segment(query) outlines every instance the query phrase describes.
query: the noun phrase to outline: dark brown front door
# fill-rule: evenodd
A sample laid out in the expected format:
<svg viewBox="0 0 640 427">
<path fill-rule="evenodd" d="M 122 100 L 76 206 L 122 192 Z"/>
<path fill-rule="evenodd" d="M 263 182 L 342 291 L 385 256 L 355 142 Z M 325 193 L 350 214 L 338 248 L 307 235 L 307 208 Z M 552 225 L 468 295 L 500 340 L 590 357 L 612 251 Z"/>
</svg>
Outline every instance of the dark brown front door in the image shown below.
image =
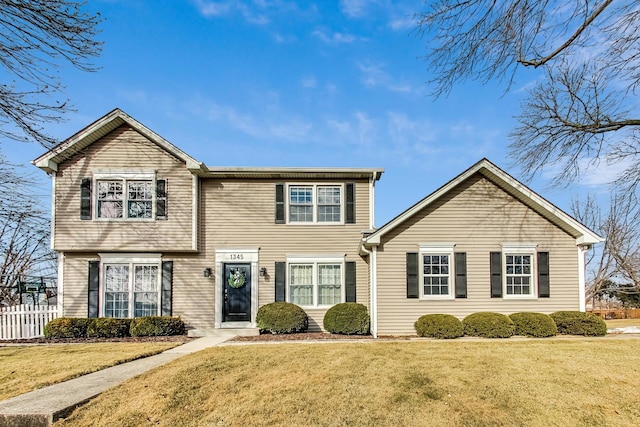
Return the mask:
<svg viewBox="0 0 640 427">
<path fill-rule="evenodd" d="M 223 299 L 224 297 L 223 310 L 223 322 L 247 321 L 251 321 L 251 264 L 244 264 L 234 263 L 232 264 L 225 264 L 224 284 Z"/>
</svg>

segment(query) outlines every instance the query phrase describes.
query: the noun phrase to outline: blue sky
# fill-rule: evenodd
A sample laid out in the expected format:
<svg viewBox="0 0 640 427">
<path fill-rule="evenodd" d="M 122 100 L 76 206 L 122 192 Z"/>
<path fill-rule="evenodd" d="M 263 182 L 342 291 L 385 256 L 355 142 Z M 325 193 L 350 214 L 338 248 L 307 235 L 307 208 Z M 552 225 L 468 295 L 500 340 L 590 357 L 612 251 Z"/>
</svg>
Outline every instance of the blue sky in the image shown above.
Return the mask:
<svg viewBox="0 0 640 427">
<path fill-rule="evenodd" d="M 102 55 L 95 61 L 101 70 L 91 74 L 64 67 L 61 74 L 68 97 L 78 112 L 66 115 L 67 122 L 46 125 L 47 133 L 63 140 L 117 106 L 197 159 L 211 166 L 378 167 L 386 169 L 376 189 L 376 225 L 380 226 L 485 156 L 518 179 L 521 173 L 506 157 L 509 130 L 513 128 L 523 92 L 536 75 L 527 74 L 505 95 L 502 87 L 469 82 L 459 86 L 446 98 L 432 99 L 426 82 L 432 77 L 424 60 L 425 42 L 415 33 L 413 15 L 424 7 L 422 1 L 352 0 L 313 3 L 274 0 L 168 1 L 113 0 L 92 2 L 86 7 L 103 15 L 100 38 L 105 43 Z M 529 184 L 533 189 L 568 212 L 571 196 L 600 188 L 598 179 L 561 189 L 546 189 L 549 182 L 542 178 Z M 12 162 L 27 163 L 45 151 L 39 145 L 2 142 L 2 150 Z"/>
</svg>

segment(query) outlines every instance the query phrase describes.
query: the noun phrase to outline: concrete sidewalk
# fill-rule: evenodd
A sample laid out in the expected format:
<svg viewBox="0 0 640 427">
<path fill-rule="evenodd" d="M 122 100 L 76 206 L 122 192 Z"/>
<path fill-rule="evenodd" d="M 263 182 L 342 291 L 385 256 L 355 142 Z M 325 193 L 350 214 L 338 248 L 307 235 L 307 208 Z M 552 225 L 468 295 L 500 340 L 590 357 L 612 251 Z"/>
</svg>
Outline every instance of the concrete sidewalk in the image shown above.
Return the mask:
<svg viewBox="0 0 640 427">
<path fill-rule="evenodd" d="M 56 384 L 5 400 L 0 403 L 0 426 L 32 427 L 49 426 L 56 420 L 68 415 L 77 407 L 110 388 L 145 372 L 168 363 L 178 358 L 222 343 L 233 337 L 203 337 L 153 356 L 118 365 L 61 383 Z"/>
</svg>

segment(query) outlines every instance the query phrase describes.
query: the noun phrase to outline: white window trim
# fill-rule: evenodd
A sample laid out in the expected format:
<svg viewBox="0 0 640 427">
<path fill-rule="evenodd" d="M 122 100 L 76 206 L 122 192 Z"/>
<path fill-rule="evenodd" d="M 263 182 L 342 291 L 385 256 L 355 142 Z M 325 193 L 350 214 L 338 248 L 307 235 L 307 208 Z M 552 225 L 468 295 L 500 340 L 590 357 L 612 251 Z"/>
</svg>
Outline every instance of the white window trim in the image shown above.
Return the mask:
<svg viewBox="0 0 640 427">
<path fill-rule="evenodd" d="M 92 183 L 93 192 L 91 202 L 93 207 L 92 212 L 92 216 L 95 221 L 120 222 L 118 221 L 135 222 L 151 222 L 156 220 L 157 191 L 156 190 L 157 186 L 156 182 L 157 178 L 155 172 L 99 172 L 93 174 Z M 98 211 L 98 181 L 124 181 L 123 194 L 123 218 L 110 218 L 100 217 Z M 127 215 L 127 201 L 128 189 L 126 183 L 129 181 L 151 181 L 152 205 L 152 211 L 151 218 L 129 218 Z"/>
<path fill-rule="evenodd" d="M 286 185 L 285 200 L 285 205 L 286 223 L 293 225 L 344 225 L 346 212 L 345 207 L 346 202 L 345 195 L 345 187 L 344 183 L 289 183 Z M 312 193 L 313 221 L 290 221 L 290 187 L 312 187 Z M 319 187 L 336 187 L 340 188 L 340 221 L 318 221 L 317 216 L 318 216 L 317 189 Z"/>
<path fill-rule="evenodd" d="M 344 302 L 346 298 L 345 287 L 345 260 L 344 256 L 287 256 L 286 267 L 286 301 L 291 303 L 290 286 L 291 274 L 290 265 L 304 265 L 313 264 L 312 274 L 313 286 L 313 305 L 300 305 L 300 307 L 312 309 L 319 309 L 332 307 L 335 304 L 318 304 L 318 264 L 339 264 L 341 269 L 341 291 L 340 302 Z"/>
<path fill-rule="evenodd" d="M 454 281 L 455 277 L 455 268 L 454 251 L 455 243 L 443 242 L 445 243 L 421 243 L 419 249 L 419 298 L 422 300 L 455 300 L 455 285 Z M 424 295 L 424 262 L 423 255 L 445 255 L 449 256 L 449 271 L 448 275 L 449 291 L 447 295 Z"/>
<path fill-rule="evenodd" d="M 157 293 L 158 291 L 158 308 L 157 315 L 161 315 L 162 269 L 162 263 L 161 254 L 157 253 L 139 254 L 117 253 L 119 254 L 109 253 L 99 253 L 100 260 L 99 273 L 99 317 L 105 317 L 105 303 L 106 297 L 105 274 L 106 272 L 105 265 L 110 264 L 129 264 L 129 318 L 133 318 L 135 313 L 133 277 L 135 265 L 156 265 L 158 268 Z"/>
<path fill-rule="evenodd" d="M 538 300 L 537 257 L 537 243 L 502 243 L 502 275 L 503 299 L 526 300 Z M 507 291 L 506 255 L 531 255 L 531 274 L 530 285 L 531 293 L 527 294 L 508 294 Z"/>
</svg>

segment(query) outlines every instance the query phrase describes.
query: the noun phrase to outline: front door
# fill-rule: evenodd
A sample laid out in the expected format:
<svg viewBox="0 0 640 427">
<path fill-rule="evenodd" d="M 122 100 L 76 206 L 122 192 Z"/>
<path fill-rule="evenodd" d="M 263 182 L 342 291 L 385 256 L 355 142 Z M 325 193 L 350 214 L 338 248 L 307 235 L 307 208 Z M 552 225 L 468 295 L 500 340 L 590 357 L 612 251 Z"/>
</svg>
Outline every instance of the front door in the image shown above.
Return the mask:
<svg viewBox="0 0 640 427">
<path fill-rule="evenodd" d="M 227 263 L 224 268 L 223 313 L 223 322 L 247 322 L 251 321 L 251 264 Z"/>
</svg>

